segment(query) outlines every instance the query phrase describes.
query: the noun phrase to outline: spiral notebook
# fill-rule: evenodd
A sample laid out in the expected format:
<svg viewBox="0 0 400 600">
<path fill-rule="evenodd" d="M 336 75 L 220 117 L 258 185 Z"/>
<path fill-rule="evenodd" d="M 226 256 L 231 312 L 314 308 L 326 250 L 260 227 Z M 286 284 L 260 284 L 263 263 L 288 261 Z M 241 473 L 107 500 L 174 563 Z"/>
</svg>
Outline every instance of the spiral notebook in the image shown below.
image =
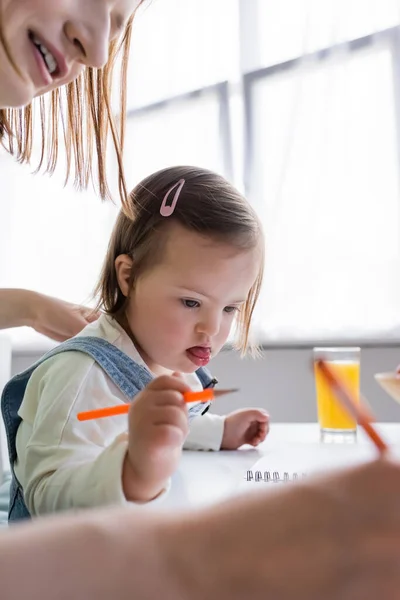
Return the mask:
<svg viewBox="0 0 400 600">
<path fill-rule="evenodd" d="M 301 481 L 312 475 L 328 473 L 338 469 L 363 463 L 376 457 L 376 449 L 371 445 L 365 444 L 323 445 L 316 443 L 303 445 L 293 444 L 271 449 L 248 470 L 244 474 L 242 483 L 240 487 L 255 487 L 263 489 L 267 486 L 274 486 L 278 484 L 287 484 Z"/>
</svg>

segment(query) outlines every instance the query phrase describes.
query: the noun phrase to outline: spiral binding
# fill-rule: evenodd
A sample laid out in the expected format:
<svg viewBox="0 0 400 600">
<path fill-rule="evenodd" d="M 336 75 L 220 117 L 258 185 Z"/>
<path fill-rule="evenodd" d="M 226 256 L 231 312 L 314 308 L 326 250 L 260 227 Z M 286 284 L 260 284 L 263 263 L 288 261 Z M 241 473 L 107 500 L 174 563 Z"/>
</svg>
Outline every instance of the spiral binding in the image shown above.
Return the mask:
<svg viewBox="0 0 400 600">
<path fill-rule="evenodd" d="M 286 483 L 306 478 L 308 474 L 304 473 L 292 472 L 294 473 L 284 472 L 280 473 L 279 471 L 254 471 L 248 470 L 245 477 L 246 481 L 251 482 L 278 483 Z"/>
</svg>

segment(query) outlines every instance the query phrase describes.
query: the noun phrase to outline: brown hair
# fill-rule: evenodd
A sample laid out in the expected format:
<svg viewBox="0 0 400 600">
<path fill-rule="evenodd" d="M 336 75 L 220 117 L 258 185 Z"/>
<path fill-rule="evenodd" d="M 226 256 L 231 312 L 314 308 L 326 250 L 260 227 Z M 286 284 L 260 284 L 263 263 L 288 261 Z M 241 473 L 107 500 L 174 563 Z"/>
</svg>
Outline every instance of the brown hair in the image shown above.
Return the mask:
<svg viewBox="0 0 400 600">
<path fill-rule="evenodd" d="M 166 240 L 169 225 L 174 222 L 219 242 L 229 243 L 240 250 L 259 248 L 261 260 L 259 272 L 244 304 L 238 313 L 237 326 L 238 334 L 235 346 L 244 355 L 249 347 L 256 354 L 258 349 L 249 340 L 249 331 L 252 316 L 261 288 L 264 266 L 264 239 L 261 224 L 255 212 L 245 198 L 223 177 L 211 171 L 191 166 L 177 166 L 161 170 L 147 177 L 135 187 L 129 196 L 129 209 L 134 218 L 130 218 L 121 211 L 118 216 L 112 233 L 100 278 L 95 291 L 99 298 L 98 308 L 113 316 L 120 316 L 124 311 L 127 300 L 119 288 L 115 266 L 115 257 L 126 253 L 134 259 L 130 280 L 130 287 L 134 286 L 137 279 L 144 271 L 161 260 L 163 245 Z M 172 215 L 165 219 L 160 213 L 161 203 L 168 190 L 182 179 L 186 180 Z"/>
<path fill-rule="evenodd" d="M 0 144 L 21 163 L 29 162 L 32 154 L 32 142 L 34 106 L 39 105 L 41 128 L 41 154 L 37 170 L 41 169 L 44 163 L 46 172 L 53 173 L 58 159 L 59 139 L 59 119 L 62 124 L 62 137 L 65 143 L 67 160 L 66 182 L 71 174 L 71 167 L 74 166 L 74 184 L 79 189 L 87 188 L 89 181 L 97 181 L 100 195 L 104 199 L 111 199 L 106 173 L 106 156 L 107 138 L 110 130 L 117 157 L 119 175 L 118 182 L 122 206 L 126 205 L 127 193 L 123 169 L 122 154 L 124 142 L 124 133 L 126 106 L 126 84 L 128 60 L 133 18 L 132 14 L 121 40 L 111 41 L 109 49 L 109 58 L 106 65 L 100 69 L 86 67 L 76 80 L 49 93 L 46 98 L 42 96 L 36 99 L 28 106 L 18 109 L 0 109 Z M 120 121 L 118 129 L 113 117 L 110 97 L 113 73 L 118 54 L 122 54 L 120 92 Z M 0 42 L 18 74 L 22 76 L 10 53 L 2 28 L 0 18 Z M 96 152 L 96 162 L 93 166 L 93 145 Z"/>
</svg>

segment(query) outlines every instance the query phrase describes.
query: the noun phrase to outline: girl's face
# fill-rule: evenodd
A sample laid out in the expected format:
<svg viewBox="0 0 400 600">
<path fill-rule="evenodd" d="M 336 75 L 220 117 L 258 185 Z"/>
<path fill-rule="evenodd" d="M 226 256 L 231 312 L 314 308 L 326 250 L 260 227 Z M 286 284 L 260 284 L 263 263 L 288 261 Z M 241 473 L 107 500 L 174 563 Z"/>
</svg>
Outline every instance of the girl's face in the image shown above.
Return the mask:
<svg viewBox="0 0 400 600">
<path fill-rule="evenodd" d="M 74 80 L 85 66 L 102 67 L 107 62 L 109 42 L 121 33 L 127 21 L 139 4 L 141 0 L 0 0 L 0 23 L 10 54 L 21 74 L 17 73 L 1 43 L 0 46 L 0 108 L 19 107 L 30 103 L 34 97 Z"/>
<path fill-rule="evenodd" d="M 244 251 L 225 244 L 217 243 L 174 223 L 169 232 L 161 262 L 143 274 L 136 283 L 134 290 L 129 293 L 125 326 L 129 327 L 138 350 L 148 367 L 157 375 L 176 370 L 187 374 L 208 363 L 210 359 L 218 353 L 227 339 L 239 307 L 244 304 L 260 269 L 260 254 L 257 249 Z M 128 256 L 116 260 L 117 271 L 122 291 L 126 293 L 129 289 L 123 289 L 123 285 L 127 286 L 131 263 L 118 266 L 121 260 L 129 261 Z M 122 277 L 126 281 L 121 285 Z"/>
</svg>

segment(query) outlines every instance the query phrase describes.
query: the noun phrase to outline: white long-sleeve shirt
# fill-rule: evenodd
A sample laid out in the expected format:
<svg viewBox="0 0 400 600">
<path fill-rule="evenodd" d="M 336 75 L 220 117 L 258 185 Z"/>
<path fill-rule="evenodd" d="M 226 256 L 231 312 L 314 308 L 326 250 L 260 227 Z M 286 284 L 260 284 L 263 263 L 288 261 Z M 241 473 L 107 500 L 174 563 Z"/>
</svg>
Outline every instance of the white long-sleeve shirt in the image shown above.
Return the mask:
<svg viewBox="0 0 400 600">
<path fill-rule="evenodd" d="M 80 352 L 68 351 L 49 358 L 34 371 L 30 379 L 19 411 L 22 421 L 17 433 L 16 446 L 18 459 L 15 465 L 15 473 L 23 488 L 25 502 L 31 514 L 36 515 L 63 510 L 114 504 L 134 504 L 127 501 L 122 489 L 122 468 L 128 445 L 127 419 L 125 415 L 81 422 L 77 420 L 77 412 L 126 403 L 127 399 L 99 365 L 89 356 Z M 193 419 L 190 424 L 190 430 L 183 448 L 194 450 L 219 450 L 223 435 L 224 417 L 207 413 Z M 96 322 L 87 326 L 79 335 L 92 335 L 103 338 L 116 346 L 136 362 L 146 367 L 130 338 L 114 319 L 103 314 Z M 196 374 L 185 374 L 186 381 L 192 390 L 201 390 L 202 386 Z M 161 502 L 169 486 L 154 500 L 150 504 Z"/>
</svg>

